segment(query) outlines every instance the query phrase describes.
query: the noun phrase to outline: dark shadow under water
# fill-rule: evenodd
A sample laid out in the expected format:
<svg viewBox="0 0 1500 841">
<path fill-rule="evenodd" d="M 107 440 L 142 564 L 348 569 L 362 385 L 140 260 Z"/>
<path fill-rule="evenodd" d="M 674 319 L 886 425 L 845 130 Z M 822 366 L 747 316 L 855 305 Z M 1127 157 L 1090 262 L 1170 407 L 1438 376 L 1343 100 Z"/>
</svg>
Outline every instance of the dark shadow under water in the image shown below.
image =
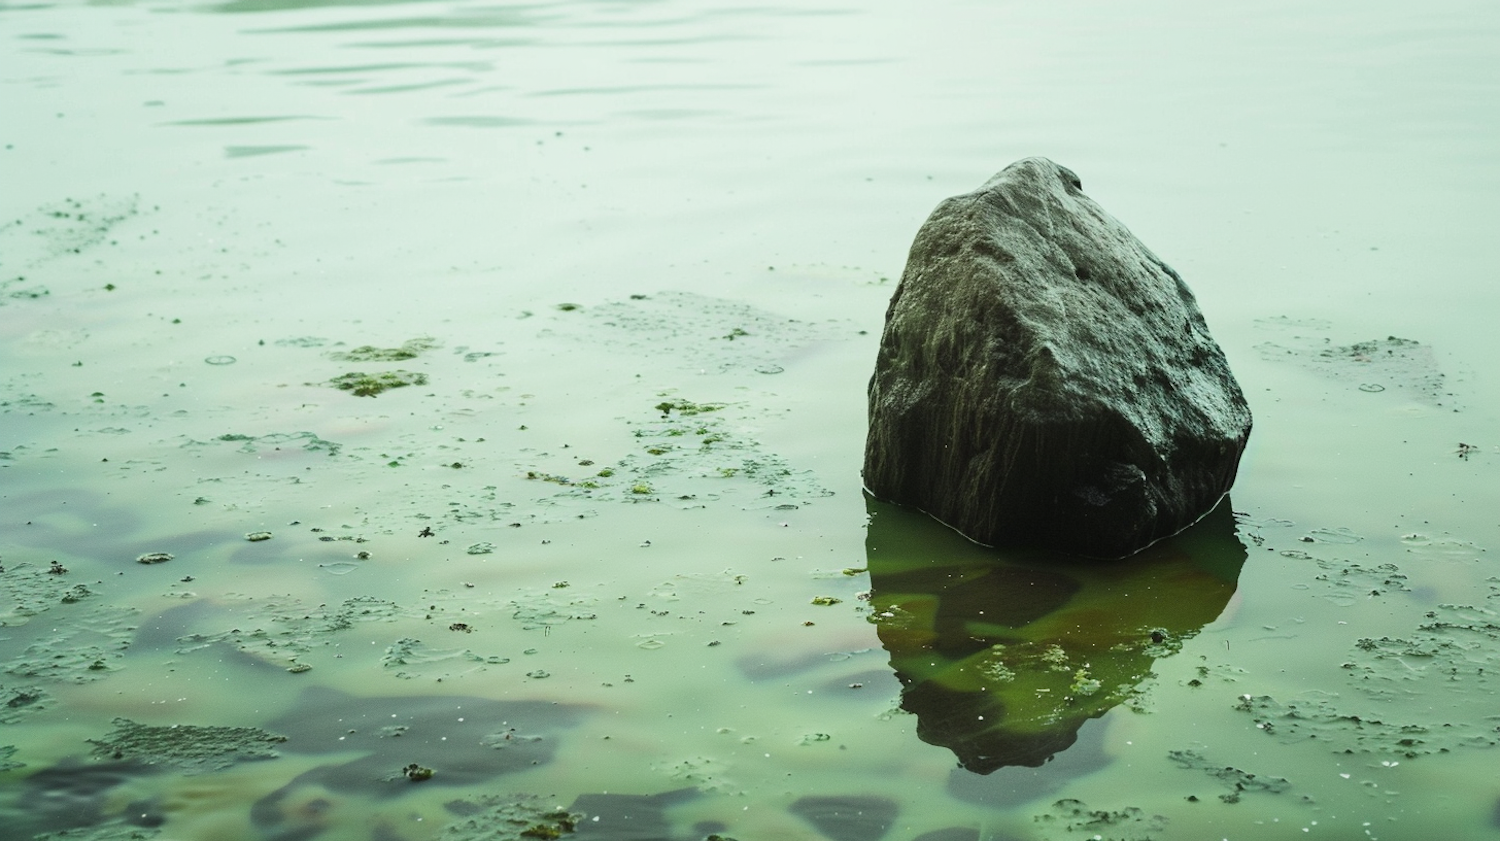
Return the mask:
<svg viewBox="0 0 1500 841">
<path fill-rule="evenodd" d="M 1121 561 L 1097 561 L 1035 550 L 1004 550 L 979 546 L 923 514 L 868 498 L 867 552 L 873 621 L 902 689 L 901 706 L 918 717 L 917 736 L 927 743 L 950 749 L 967 772 L 986 776 L 1006 767 L 1037 768 L 1073 746 L 1083 725 L 1136 696 L 1157 658 L 1171 655 L 1223 611 L 1233 594 L 1247 551 L 1238 538 L 1228 498 L 1194 527 Z M 956 796 L 984 800 L 983 787 L 955 780 Z M 1101 750 L 1089 750 L 1096 766 L 1106 760 Z"/>
</svg>

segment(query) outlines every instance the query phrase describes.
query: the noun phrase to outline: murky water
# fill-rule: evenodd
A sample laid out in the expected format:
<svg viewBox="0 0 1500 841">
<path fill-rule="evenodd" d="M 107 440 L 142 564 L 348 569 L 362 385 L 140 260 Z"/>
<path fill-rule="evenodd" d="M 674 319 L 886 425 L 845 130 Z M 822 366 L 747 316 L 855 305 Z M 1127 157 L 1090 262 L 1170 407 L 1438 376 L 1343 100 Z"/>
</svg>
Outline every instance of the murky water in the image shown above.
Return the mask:
<svg viewBox="0 0 1500 841">
<path fill-rule="evenodd" d="M 0 5 L 0 557 L 0 824 L 6 837 L 207 839 L 753 838 L 922 839 L 1482 838 L 1500 836 L 1495 679 L 1500 673 L 1500 438 L 1489 209 L 1500 179 L 1495 143 L 1500 15 L 1484 4 L 927 4 L 917 8 L 587 2 L 532 5 L 234 0 L 220 4 Z M 1102 566 L 982 550 L 917 515 L 866 501 L 859 490 L 866 384 L 885 307 L 916 228 L 935 204 L 1033 153 L 1054 157 L 1191 283 L 1252 404 L 1256 426 L 1232 499 L 1213 519 L 1127 563 Z"/>
</svg>

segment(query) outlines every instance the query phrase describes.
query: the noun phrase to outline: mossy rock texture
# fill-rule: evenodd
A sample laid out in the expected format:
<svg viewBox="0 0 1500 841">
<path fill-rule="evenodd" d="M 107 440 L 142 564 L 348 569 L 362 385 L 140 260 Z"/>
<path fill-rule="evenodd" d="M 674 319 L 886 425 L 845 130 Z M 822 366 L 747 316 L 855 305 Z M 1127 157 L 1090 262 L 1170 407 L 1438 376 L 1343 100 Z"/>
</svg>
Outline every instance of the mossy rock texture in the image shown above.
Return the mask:
<svg viewBox="0 0 1500 841">
<path fill-rule="evenodd" d="M 1094 557 L 1124 557 L 1197 521 L 1229 491 L 1251 428 L 1251 413 L 1222 351 L 1211 337 L 1193 295 L 1179 275 L 1085 194 L 1075 173 L 1045 158 L 1027 158 L 1006 168 L 974 192 L 944 200 L 922 226 L 912 247 L 903 277 L 891 301 L 869 391 L 870 423 L 864 466 L 864 484 L 875 497 L 921 509 L 983 545 L 1028 544 Z"/>
</svg>

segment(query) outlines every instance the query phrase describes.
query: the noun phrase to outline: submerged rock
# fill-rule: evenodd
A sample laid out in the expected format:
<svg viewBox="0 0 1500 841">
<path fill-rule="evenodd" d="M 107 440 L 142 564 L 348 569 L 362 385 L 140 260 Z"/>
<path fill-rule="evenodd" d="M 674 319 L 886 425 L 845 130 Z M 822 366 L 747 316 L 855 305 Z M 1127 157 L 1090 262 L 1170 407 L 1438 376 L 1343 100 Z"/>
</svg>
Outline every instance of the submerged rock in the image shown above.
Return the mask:
<svg viewBox="0 0 1500 841">
<path fill-rule="evenodd" d="M 159 825 L 160 811 L 147 803 L 127 803 L 121 788 L 160 772 L 160 768 L 132 759 L 121 761 L 83 761 L 68 757 L 56 765 L 36 772 L 15 786 L 15 797 L 0 805 L 0 814 L 4 815 L 4 837 L 22 839 L 61 839 L 91 841 L 102 839 L 150 839 L 158 834 L 148 826 Z"/>
<path fill-rule="evenodd" d="M 982 544 L 1032 543 L 1083 555 L 1122 557 L 1187 526 L 1211 510 L 1230 488 L 1252 425 L 1249 409 L 1221 350 L 1210 336 L 1192 294 L 1180 277 L 1086 195 L 1073 172 L 1041 157 L 1013 163 L 973 193 L 944 200 L 916 236 L 901 283 L 890 304 L 869 394 L 870 424 L 864 467 L 865 485 L 878 498 L 920 508 Z"/>
<path fill-rule="evenodd" d="M 804 796 L 790 805 L 789 811 L 810 823 L 825 837 L 837 841 L 876 841 L 886 834 L 899 814 L 899 805 L 888 798 L 866 795 L 842 796 Z"/>
</svg>

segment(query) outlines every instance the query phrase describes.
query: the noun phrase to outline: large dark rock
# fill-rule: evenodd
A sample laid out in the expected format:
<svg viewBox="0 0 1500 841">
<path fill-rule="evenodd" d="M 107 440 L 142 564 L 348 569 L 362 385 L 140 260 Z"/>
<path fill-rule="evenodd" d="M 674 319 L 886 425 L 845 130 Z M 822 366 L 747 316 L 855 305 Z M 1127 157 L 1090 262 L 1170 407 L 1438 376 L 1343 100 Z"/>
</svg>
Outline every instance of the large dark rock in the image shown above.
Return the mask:
<svg viewBox="0 0 1500 841">
<path fill-rule="evenodd" d="M 870 421 L 864 468 L 864 484 L 875 497 L 919 508 L 982 544 L 1030 543 L 1089 556 L 1122 557 L 1195 522 L 1229 490 L 1252 425 L 1248 407 L 1188 288 L 1175 272 L 1083 193 L 1077 175 L 1045 158 L 1027 158 L 1006 168 L 976 191 L 943 201 L 920 229 L 890 306 L 869 393 Z"/>
</svg>

